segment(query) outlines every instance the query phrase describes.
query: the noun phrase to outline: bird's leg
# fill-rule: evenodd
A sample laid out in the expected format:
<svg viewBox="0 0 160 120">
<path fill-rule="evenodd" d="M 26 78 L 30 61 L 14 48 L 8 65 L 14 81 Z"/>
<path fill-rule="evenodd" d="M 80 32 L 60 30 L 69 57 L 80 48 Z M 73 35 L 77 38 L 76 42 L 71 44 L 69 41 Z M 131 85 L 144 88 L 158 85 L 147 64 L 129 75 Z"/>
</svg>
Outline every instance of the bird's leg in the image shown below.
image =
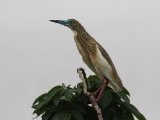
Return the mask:
<svg viewBox="0 0 160 120">
<path fill-rule="evenodd" d="M 103 80 L 103 78 L 100 80 L 102 80 L 102 84 L 95 92 L 91 93 L 94 97 L 97 97 L 99 92 L 101 91 L 103 85 L 106 84 L 106 80 Z"/>
<path fill-rule="evenodd" d="M 97 97 L 97 94 L 101 91 L 102 87 L 102 84 L 95 92 L 91 93 L 94 97 Z"/>
<path fill-rule="evenodd" d="M 105 89 L 109 82 L 107 79 L 102 78 L 103 83 L 101 87 L 99 88 L 101 88 L 100 91 L 100 92 L 97 98 L 96 99 L 97 103 L 99 101 L 103 94 Z"/>
</svg>

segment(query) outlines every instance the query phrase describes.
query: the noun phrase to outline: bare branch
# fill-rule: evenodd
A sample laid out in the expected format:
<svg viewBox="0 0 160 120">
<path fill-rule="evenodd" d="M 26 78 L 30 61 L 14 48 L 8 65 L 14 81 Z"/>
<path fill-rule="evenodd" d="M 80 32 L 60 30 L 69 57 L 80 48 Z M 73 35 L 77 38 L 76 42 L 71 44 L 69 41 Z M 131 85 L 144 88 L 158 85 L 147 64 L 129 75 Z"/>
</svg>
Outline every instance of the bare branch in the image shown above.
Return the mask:
<svg viewBox="0 0 160 120">
<path fill-rule="evenodd" d="M 87 89 L 86 76 L 85 70 L 83 68 L 79 68 L 78 67 L 77 72 L 79 75 L 79 76 L 83 83 L 83 86 L 84 94 L 86 94 L 89 98 L 92 104 L 92 105 L 96 111 L 97 112 L 98 120 L 103 120 L 101 109 L 98 105 L 98 104 L 99 103 L 95 102 L 95 98 L 90 92 L 89 93 Z"/>
</svg>

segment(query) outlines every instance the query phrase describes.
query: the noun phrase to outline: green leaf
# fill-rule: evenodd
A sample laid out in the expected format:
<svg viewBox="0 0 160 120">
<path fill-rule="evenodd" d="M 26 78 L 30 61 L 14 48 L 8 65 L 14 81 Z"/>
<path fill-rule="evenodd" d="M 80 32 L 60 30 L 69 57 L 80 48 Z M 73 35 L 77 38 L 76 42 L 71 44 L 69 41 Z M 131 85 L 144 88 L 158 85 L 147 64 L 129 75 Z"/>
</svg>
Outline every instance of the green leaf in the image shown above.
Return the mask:
<svg viewBox="0 0 160 120">
<path fill-rule="evenodd" d="M 126 102 L 130 103 L 130 100 L 126 94 L 122 91 L 116 93 L 119 97 L 123 99 L 124 102 Z"/>
<path fill-rule="evenodd" d="M 122 120 L 134 120 L 134 118 L 131 112 L 127 111 L 129 112 L 125 112 L 122 116 Z"/>
<path fill-rule="evenodd" d="M 77 88 L 83 88 L 83 83 L 81 82 L 77 84 Z"/>
<path fill-rule="evenodd" d="M 51 116 L 52 118 L 53 112 L 48 111 L 44 113 L 41 118 L 43 119 L 41 120 L 50 120 Z"/>
<path fill-rule="evenodd" d="M 62 85 L 65 89 L 66 87 L 64 83 L 63 82 Z"/>
<path fill-rule="evenodd" d="M 81 94 L 83 90 L 83 86 L 82 83 L 78 83 L 77 88 L 75 86 L 75 89 L 79 95 Z"/>
<path fill-rule="evenodd" d="M 120 117 L 115 115 L 113 118 L 113 120 L 122 120 Z"/>
<path fill-rule="evenodd" d="M 53 99 L 54 99 L 54 104 L 57 106 L 59 104 L 60 100 L 62 97 L 65 90 L 64 90 L 57 92 Z"/>
<path fill-rule="evenodd" d="M 40 99 L 42 100 L 37 103 L 39 104 L 33 105 L 33 106 L 35 109 L 33 113 L 36 113 L 37 115 L 38 116 L 42 114 L 44 111 L 45 113 L 45 109 L 46 110 L 48 106 L 47 106 L 50 101 L 52 100 L 56 93 L 64 89 L 62 88 L 64 87 L 58 86 L 57 86 L 53 88 L 48 92 L 48 94 L 41 95 L 41 96 L 37 98 L 37 100 L 35 100 L 36 102 L 39 98 L 39 101 Z M 43 97 L 43 101 L 42 99 Z"/>
<path fill-rule="evenodd" d="M 112 101 L 113 95 L 112 97 L 112 92 L 108 90 L 105 90 L 105 91 L 101 99 L 100 100 L 100 105 L 102 110 L 104 110 Z"/>
<path fill-rule="evenodd" d="M 128 90 L 124 87 L 123 86 L 123 91 L 126 95 L 130 96 L 130 94 Z"/>
<path fill-rule="evenodd" d="M 91 75 L 87 78 L 90 80 L 98 81 L 98 83 L 100 79 L 99 78 L 97 75 Z"/>
<path fill-rule="evenodd" d="M 76 90 L 79 95 L 81 94 L 83 90 L 81 88 L 77 88 Z"/>
<path fill-rule="evenodd" d="M 57 93 L 60 91 L 62 91 L 64 88 L 61 86 L 57 86 L 53 88 L 48 92 L 46 101 L 45 102 L 46 104 L 51 101 L 56 94 Z"/>
<path fill-rule="evenodd" d="M 59 112 L 54 115 L 51 120 L 70 120 L 71 118 L 71 113 L 70 113 L 67 111 L 61 111 L 63 112 Z"/>
<path fill-rule="evenodd" d="M 64 93 L 65 100 L 69 102 L 71 102 L 74 95 L 73 94 L 73 89 L 66 89 Z"/>
<path fill-rule="evenodd" d="M 46 98 L 46 93 L 43 94 L 36 98 L 34 102 L 33 101 L 33 105 L 42 100 L 45 100 Z"/>
<path fill-rule="evenodd" d="M 80 113 L 85 114 L 86 114 L 86 110 L 85 107 L 79 104 L 76 104 L 75 109 L 79 111 Z"/>
<path fill-rule="evenodd" d="M 88 77 L 87 80 L 88 90 L 91 92 L 95 91 L 101 84 L 101 80 L 97 77 L 99 76 L 93 75 L 92 75 Z"/>
<path fill-rule="evenodd" d="M 71 112 L 72 116 L 76 119 L 74 120 L 83 120 L 83 117 L 79 111 L 75 110 L 71 110 Z"/>
<path fill-rule="evenodd" d="M 45 106 L 45 101 L 42 101 L 40 102 L 36 105 L 36 109 L 34 110 L 33 114 L 36 113 L 38 117 L 40 115 L 44 112 Z"/>
<path fill-rule="evenodd" d="M 101 82 L 101 78 L 100 80 L 99 77 L 96 75 L 91 75 L 88 77 L 88 81 L 92 83 L 93 84 L 97 84 L 98 86 Z"/>
<path fill-rule="evenodd" d="M 123 103 L 125 107 L 137 117 L 137 119 L 142 120 L 146 120 L 146 118 L 140 113 L 136 107 L 129 103 L 125 102 Z"/>
</svg>

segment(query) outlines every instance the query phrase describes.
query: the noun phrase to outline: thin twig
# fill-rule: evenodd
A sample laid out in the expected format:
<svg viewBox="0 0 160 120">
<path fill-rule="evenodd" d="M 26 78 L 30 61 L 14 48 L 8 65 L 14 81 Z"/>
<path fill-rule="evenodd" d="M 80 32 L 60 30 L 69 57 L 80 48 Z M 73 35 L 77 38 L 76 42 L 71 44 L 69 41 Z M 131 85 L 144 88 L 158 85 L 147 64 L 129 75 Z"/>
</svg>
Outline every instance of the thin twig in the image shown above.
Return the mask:
<svg viewBox="0 0 160 120">
<path fill-rule="evenodd" d="M 96 111 L 97 112 L 98 120 L 103 120 L 101 109 L 98 105 L 98 104 L 99 103 L 95 102 L 95 98 L 89 91 L 88 93 L 87 87 L 86 78 L 87 80 L 85 70 L 83 68 L 79 68 L 78 67 L 77 72 L 79 75 L 79 76 L 83 83 L 83 86 L 84 94 L 86 94 L 89 98 L 92 104 L 92 105 Z"/>
</svg>

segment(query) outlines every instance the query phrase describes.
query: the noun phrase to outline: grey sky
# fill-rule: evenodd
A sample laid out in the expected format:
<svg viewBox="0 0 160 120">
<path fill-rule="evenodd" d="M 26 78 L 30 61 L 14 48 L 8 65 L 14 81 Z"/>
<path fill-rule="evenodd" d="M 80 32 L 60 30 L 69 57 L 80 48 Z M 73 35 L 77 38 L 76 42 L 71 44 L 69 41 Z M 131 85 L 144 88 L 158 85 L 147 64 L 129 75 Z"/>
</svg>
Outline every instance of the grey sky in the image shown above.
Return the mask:
<svg viewBox="0 0 160 120">
<path fill-rule="evenodd" d="M 148 119 L 146 120 L 160 120 L 160 109 L 160 93 L 159 81 L 160 75 L 160 32 L 160 2 L 157 0 L 136 0 L 132 1 L 126 0 L 104 0 L 100 1 L 96 0 L 78 0 L 80 1 L 72 0 L 13 0 L 1 0 L 0 3 L 0 79 L 0 90 L 1 98 L 0 107 L 1 119 L 6 120 L 30 120 L 33 118 L 31 106 L 34 99 L 42 93 L 46 92 L 55 85 L 61 84 L 62 83 L 75 85 L 76 83 L 80 81 L 76 72 L 76 68 L 81 66 L 85 68 L 88 74 L 92 73 L 83 63 L 74 43 L 72 31 L 65 27 L 48 21 L 50 19 L 61 19 L 74 18 L 80 21 L 84 25 L 87 30 L 97 41 L 103 45 L 110 55 L 123 81 L 124 85 L 128 88 L 131 93 L 131 101 Z"/>
</svg>

